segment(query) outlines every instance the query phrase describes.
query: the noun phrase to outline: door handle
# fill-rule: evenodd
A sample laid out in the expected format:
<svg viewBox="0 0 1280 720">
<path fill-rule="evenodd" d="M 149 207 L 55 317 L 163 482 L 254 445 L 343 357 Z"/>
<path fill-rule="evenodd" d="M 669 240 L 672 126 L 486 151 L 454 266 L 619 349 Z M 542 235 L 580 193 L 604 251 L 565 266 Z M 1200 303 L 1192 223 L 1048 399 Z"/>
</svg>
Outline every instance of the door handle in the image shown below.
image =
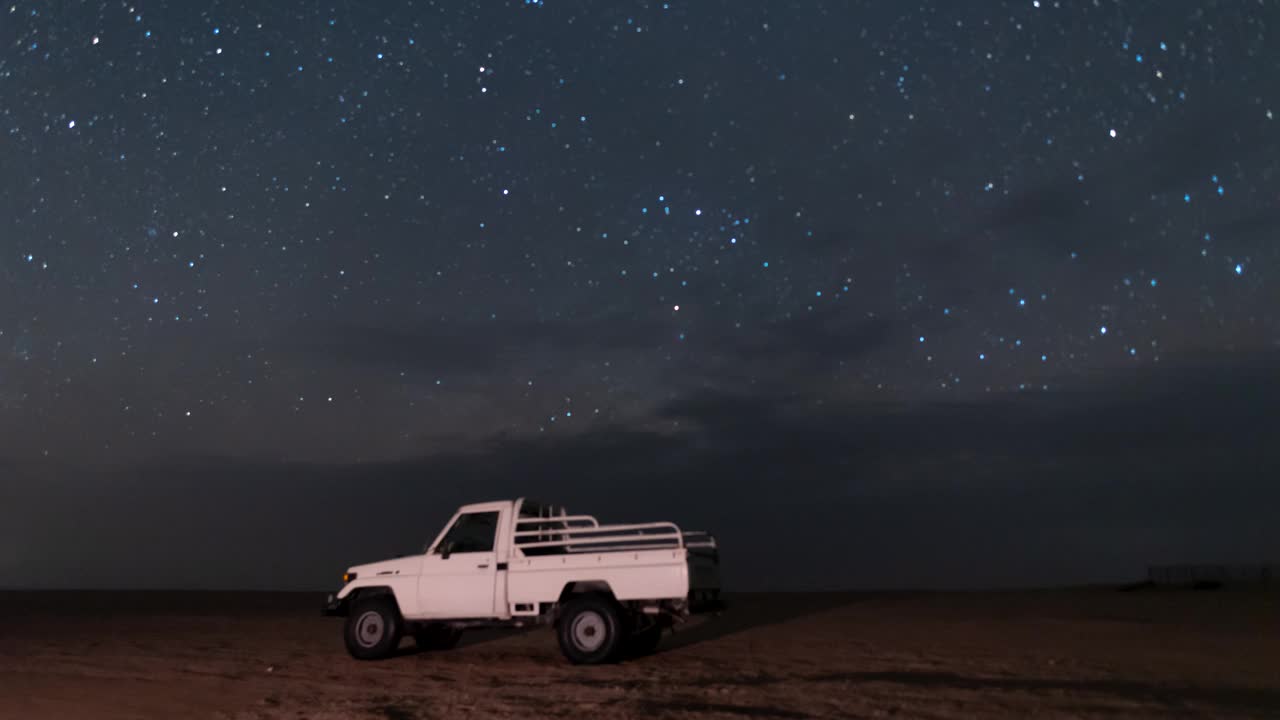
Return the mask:
<svg viewBox="0 0 1280 720">
<path fill-rule="evenodd" d="M 477 565 L 477 568 L 481 569 L 488 568 L 490 564 L 486 563 L 485 564 L 481 564 Z"/>
</svg>

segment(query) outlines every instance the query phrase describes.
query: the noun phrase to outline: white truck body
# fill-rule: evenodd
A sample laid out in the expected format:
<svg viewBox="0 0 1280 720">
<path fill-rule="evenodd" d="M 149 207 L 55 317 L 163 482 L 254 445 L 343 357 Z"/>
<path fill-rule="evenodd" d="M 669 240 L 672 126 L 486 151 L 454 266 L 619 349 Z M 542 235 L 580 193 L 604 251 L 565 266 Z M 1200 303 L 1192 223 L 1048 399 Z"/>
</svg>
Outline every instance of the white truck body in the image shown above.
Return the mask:
<svg viewBox="0 0 1280 720">
<path fill-rule="evenodd" d="M 657 616 L 674 622 L 717 601 L 720 587 L 718 547 L 709 533 L 685 531 L 671 522 L 604 525 L 589 515 L 569 515 L 564 509 L 520 499 L 466 505 L 459 509 L 422 554 L 354 566 L 345 574 L 346 585 L 328 601 L 327 614 L 347 615 L 352 599 L 391 595 L 401 622 L 409 628 L 433 624 L 457 628 L 505 624 L 556 623 L 560 607 L 575 594 L 593 593 L 614 603 L 624 618 L 633 615 Z"/>
</svg>

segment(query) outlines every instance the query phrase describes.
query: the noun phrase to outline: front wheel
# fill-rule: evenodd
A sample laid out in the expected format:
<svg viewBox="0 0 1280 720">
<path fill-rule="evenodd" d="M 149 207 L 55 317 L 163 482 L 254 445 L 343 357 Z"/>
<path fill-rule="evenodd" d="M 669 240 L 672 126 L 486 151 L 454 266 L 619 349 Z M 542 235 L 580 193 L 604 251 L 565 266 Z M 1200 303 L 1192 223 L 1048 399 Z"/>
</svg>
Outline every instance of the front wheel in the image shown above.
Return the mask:
<svg viewBox="0 0 1280 720">
<path fill-rule="evenodd" d="M 383 597 L 374 597 L 357 603 L 348 616 L 344 634 L 347 650 L 352 657 L 364 660 L 379 659 L 389 656 L 398 646 L 401 634 L 401 622 L 397 608 L 393 602 Z"/>
<path fill-rule="evenodd" d="M 584 595 L 569 601 L 562 612 L 557 628 L 559 644 L 563 654 L 573 664 L 596 664 L 610 661 L 616 657 L 621 648 L 622 624 L 617 605 L 608 598 L 597 595 Z"/>
</svg>

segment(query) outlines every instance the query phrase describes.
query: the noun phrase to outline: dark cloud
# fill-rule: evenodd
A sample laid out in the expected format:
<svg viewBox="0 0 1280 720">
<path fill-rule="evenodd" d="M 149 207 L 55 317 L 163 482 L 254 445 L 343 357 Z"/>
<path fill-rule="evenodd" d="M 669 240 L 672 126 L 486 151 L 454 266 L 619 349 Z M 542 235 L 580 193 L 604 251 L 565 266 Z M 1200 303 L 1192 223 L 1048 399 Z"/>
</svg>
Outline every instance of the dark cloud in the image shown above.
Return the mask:
<svg viewBox="0 0 1280 720">
<path fill-rule="evenodd" d="M 682 326 L 672 319 L 602 316 L 586 321 L 483 321 L 471 323 L 432 323 L 414 327 L 348 326 L 304 332 L 282 340 L 279 347 L 301 364 L 310 365 L 317 356 L 329 363 L 372 370 L 411 371 L 478 376 L 528 365 L 553 363 L 555 372 L 570 373 L 577 367 L 652 349 L 669 342 Z M 839 363 L 862 361 L 890 342 L 906 338 L 921 323 L 929 324 L 923 313 L 894 313 L 886 316 L 856 317 L 828 308 L 756 324 L 746 329 L 711 327 L 704 331 L 694 323 L 685 342 L 671 346 L 682 360 L 672 374 L 674 387 L 713 383 L 719 385 L 746 383 L 756 386 L 792 382 L 835 368 Z"/>
<path fill-rule="evenodd" d="M 1280 205 L 1245 214 L 1239 217 L 1222 221 L 1212 225 L 1211 233 L 1217 235 L 1221 238 L 1224 234 L 1228 234 L 1253 240 L 1261 240 L 1269 243 L 1280 226 Z"/>
<path fill-rule="evenodd" d="M 1209 200 L 1215 191 L 1214 176 L 1233 193 L 1236 177 L 1232 167 L 1224 167 L 1221 159 L 1276 146 L 1265 127 L 1257 122 L 1257 103 L 1218 90 L 1186 112 L 1181 122 L 1139 130 L 1142 142 L 1135 147 L 1117 143 L 1114 151 L 1070 173 L 1057 172 L 1044 178 L 1032 176 L 1010 188 L 998 176 L 991 194 L 992 204 L 977 212 L 972 221 L 940 228 L 937 245 L 974 262 L 987 262 L 1013 251 L 1033 256 L 1063 258 L 1072 250 L 1087 255 L 1091 264 L 1104 260 L 1107 265 L 1127 270 L 1136 265 L 1161 266 L 1169 248 L 1133 235 L 1137 209 L 1162 196 L 1166 208 L 1177 207 L 1188 192 L 1195 203 Z M 1271 211 L 1255 211 L 1240 220 L 1212 223 L 1215 231 L 1242 230 L 1275 225 Z M 1037 239 L 1032 247 L 1020 241 L 1029 234 Z M 972 265 L 975 276 L 984 268 Z M 1104 125 L 1093 132 L 1108 133 Z"/>
<path fill-rule="evenodd" d="M 459 503 L 527 494 L 617 520 L 663 518 L 714 530 L 724 543 L 730 585 L 753 587 L 854 587 L 1116 580 L 1140 574 L 1145 563 L 1239 559 L 1280 549 L 1270 510 L 1280 499 L 1273 480 L 1280 468 L 1280 448 L 1267 440 L 1280 434 L 1280 380 L 1270 371 L 1278 357 L 1264 353 L 1241 363 L 1190 363 L 1160 371 L 1137 371 L 1093 383 L 1089 392 L 1030 393 L 967 404 L 875 404 L 817 402 L 813 396 L 697 392 L 664 405 L 654 427 L 611 426 L 553 438 L 497 437 L 485 443 L 398 461 L 329 465 L 247 459 L 184 457 L 106 472 L 50 473 L 47 483 L 25 486 L 7 505 L 5 525 L 31 540 L 9 561 L 10 569 L 50 585 L 85 576 L 76 568 L 104 568 L 92 581 L 112 586 L 164 582 L 189 586 L 322 587 L 345 564 L 419 548 Z M 61 509 L 53 521 L 33 506 L 55 501 Z"/>
<path fill-rule="evenodd" d="M 469 322 L 453 321 L 433 321 L 414 326 L 321 326 L 305 329 L 284 340 L 285 351 L 300 353 L 311 359 L 319 357 L 341 365 L 427 370 L 438 372 L 482 373 L 505 367 L 542 352 L 554 352 L 562 355 L 648 348 L 658 345 L 671 331 L 653 320 L 619 315 L 602 315 L 578 320 L 544 320 L 524 319 Z"/>
</svg>

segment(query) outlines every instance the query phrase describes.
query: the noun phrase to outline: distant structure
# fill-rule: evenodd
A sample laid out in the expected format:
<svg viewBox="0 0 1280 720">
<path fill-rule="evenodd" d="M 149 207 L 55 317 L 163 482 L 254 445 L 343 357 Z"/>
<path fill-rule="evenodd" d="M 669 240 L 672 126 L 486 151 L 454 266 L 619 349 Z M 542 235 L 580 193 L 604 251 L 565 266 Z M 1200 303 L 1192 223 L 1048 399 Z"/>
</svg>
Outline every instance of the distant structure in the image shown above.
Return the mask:
<svg viewBox="0 0 1280 720">
<path fill-rule="evenodd" d="M 1247 565 L 1176 565 L 1152 566 L 1148 568 L 1148 580 L 1156 585 L 1171 586 L 1203 586 L 1207 585 L 1224 586 L 1280 587 L 1280 565 L 1269 564 Z"/>
</svg>

